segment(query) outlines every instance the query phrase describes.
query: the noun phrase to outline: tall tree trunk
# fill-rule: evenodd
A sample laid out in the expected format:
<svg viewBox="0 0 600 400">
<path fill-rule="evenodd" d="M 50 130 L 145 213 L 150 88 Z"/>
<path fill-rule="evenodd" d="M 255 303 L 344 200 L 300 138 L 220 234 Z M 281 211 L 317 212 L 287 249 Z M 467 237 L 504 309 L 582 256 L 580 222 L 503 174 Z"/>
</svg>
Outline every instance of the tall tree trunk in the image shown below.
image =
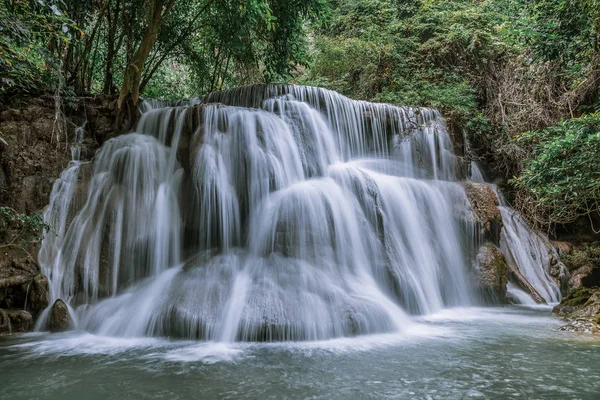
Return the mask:
<svg viewBox="0 0 600 400">
<path fill-rule="evenodd" d="M 118 109 L 117 120 L 117 129 L 122 131 L 130 129 L 133 125 L 137 116 L 137 108 L 139 101 L 141 77 L 145 63 L 155 44 L 161 24 L 176 0 L 155 0 L 150 2 L 150 10 L 148 23 L 139 45 L 133 56 L 126 67 L 117 105 Z"/>
<path fill-rule="evenodd" d="M 109 1 L 109 9 L 107 13 L 107 23 L 108 27 L 107 40 L 107 52 L 104 67 L 105 68 L 104 75 L 104 83 L 102 92 L 107 95 L 113 93 L 114 58 L 118 50 L 116 49 L 115 42 L 115 38 L 119 22 L 120 11 L 118 1 L 115 1 L 114 10 L 112 10 L 113 14 L 111 14 L 110 5 Z"/>
</svg>

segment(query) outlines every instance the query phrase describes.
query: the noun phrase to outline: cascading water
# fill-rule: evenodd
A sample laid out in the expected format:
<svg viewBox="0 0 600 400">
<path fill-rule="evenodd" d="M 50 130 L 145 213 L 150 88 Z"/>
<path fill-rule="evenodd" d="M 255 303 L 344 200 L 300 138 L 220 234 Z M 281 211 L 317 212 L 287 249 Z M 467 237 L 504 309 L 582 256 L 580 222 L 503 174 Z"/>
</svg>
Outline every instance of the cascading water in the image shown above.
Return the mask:
<svg viewBox="0 0 600 400">
<path fill-rule="evenodd" d="M 561 293 L 559 286 L 550 275 L 552 258 L 558 259 L 558 255 L 547 238 L 532 229 L 518 212 L 510 207 L 508 203 L 495 185 L 490 185 L 499 199 L 499 209 L 502 215 L 503 225 L 500 243 L 501 251 L 506 257 L 508 262 L 514 265 L 515 267 L 535 289 L 547 303 L 555 303 L 560 301 Z M 507 291 L 520 303 L 527 304 L 534 301 L 530 298 L 524 301 L 524 293 L 518 286 L 510 284 Z M 471 181 L 485 183 L 481 169 L 476 163 L 472 163 Z"/>
<path fill-rule="evenodd" d="M 465 232 L 472 232 L 469 201 L 456 178 L 457 161 L 441 115 L 434 110 L 402 108 L 351 100 L 325 89 L 295 86 L 274 85 L 246 87 L 208 95 L 200 102 L 171 105 L 146 102 L 136 132 L 109 140 L 96 155 L 83 205 L 73 205 L 79 165 L 75 163 L 56 183 L 45 219 L 57 233 L 46 237 L 39 258 L 52 282 L 52 295 L 75 307 L 79 328 L 107 335 L 124 336 L 158 335 L 226 341 L 319 340 L 352 335 L 400 331 L 411 321 L 409 315 L 434 312 L 446 307 L 475 304 L 478 300 L 470 280 L 469 264 L 476 245 Z"/>
</svg>

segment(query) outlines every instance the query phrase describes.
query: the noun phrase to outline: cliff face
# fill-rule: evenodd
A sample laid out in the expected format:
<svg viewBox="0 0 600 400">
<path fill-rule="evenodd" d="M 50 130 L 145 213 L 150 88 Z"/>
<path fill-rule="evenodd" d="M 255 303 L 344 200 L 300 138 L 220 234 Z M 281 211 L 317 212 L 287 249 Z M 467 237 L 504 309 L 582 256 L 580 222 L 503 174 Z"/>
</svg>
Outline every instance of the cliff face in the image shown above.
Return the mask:
<svg viewBox="0 0 600 400">
<path fill-rule="evenodd" d="M 78 99 L 76 108 L 63 114 L 55 113 L 54 100 L 51 96 L 24 100 L 18 105 L 0 107 L 0 335 L 31 330 L 39 313 L 48 306 L 48 280 L 41 273 L 37 258 L 41 237 L 42 222 L 38 216 L 48 204 L 53 184 L 72 158 L 71 148 L 75 140 L 79 142 L 81 160 L 91 159 L 101 144 L 113 135 L 114 105 L 113 99 L 104 97 Z M 76 127 L 83 127 L 85 134 L 77 138 Z"/>
<path fill-rule="evenodd" d="M 53 97 L 28 99 L 19 106 L 0 109 L 0 148 L 0 206 L 9 206 L 22 213 L 32 214 L 41 211 L 47 204 L 53 183 L 71 159 L 71 145 L 74 141 L 77 127 L 85 125 L 86 134 L 81 144 L 83 159 L 92 157 L 96 149 L 113 134 L 113 114 L 114 106 L 111 98 L 100 97 L 80 99 L 74 111 L 67 112 L 66 116 L 56 115 Z"/>
</svg>

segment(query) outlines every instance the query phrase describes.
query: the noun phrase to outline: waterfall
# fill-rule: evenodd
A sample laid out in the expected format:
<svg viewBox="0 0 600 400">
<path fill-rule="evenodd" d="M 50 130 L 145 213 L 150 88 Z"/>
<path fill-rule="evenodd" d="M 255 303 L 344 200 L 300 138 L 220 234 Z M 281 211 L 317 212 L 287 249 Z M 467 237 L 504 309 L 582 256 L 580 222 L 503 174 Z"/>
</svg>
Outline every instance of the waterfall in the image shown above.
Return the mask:
<svg viewBox="0 0 600 400">
<path fill-rule="evenodd" d="M 329 90 L 291 85 L 259 85 L 212 93 L 199 100 L 176 103 L 144 102 L 137 131 L 108 140 L 96 154 L 81 204 L 73 206 L 79 164 L 74 163 L 56 183 L 45 219 L 58 233 L 45 238 L 39 259 L 52 282 L 53 298 L 63 298 L 74 310 L 78 328 L 106 335 L 123 336 L 153 335 L 223 341 L 321 340 L 344 336 L 401 331 L 411 323 L 411 316 L 435 312 L 447 307 L 477 305 L 480 301 L 471 281 L 470 265 L 478 243 L 467 232 L 474 232 L 469 201 L 456 176 L 458 162 L 442 117 L 436 110 L 398 107 L 352 100 Z"/>
<path fill-rule="evenodd" d="M 503 219 L 504 225 L 501 238 L 501 249 L 508 259 L 509 263 L 514 262 L 527 280 L 548 303 L 556 303 L 560 301 L 561 295 L 560 288 L 550 275 L 551 260 L 554 250 L 548 240 L 530 227 L 519 213 L 506 206 L 499 206 Z"/>
<path fill-rule="evenodd" d="M 550 275 L 552 256 L 559 257 L 547 238 L 530 227 L 522 216 L 515 210 L 511 208 L 506 200 L 495 185 L 490 185 L 499 199 L 499 209 L 502 215 L 503 225 L 501 236 L 501 251 L 506 257 L 508 262 L 514 264 L 526 279 L 548 303 L 555 303 L 560 301 L 561 293 L 559 286 Z M 471 162 L 471 181 L 485 183 L 484 177 L 481 169 L 477 163 Z M 530 298 L 524 301 L 523 295 L 528 295 L 512 283 L 509 289 L 520 303 L 527 304 L 534 301 Z"/>
</svg>

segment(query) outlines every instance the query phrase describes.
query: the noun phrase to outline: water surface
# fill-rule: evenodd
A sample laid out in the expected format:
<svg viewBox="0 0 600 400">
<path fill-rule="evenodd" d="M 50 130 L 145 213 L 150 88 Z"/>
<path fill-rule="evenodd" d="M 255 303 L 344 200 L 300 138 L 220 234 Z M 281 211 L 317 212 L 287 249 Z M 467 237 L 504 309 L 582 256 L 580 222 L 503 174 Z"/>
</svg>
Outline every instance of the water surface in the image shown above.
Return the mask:
<svg viewBox="0 0 600 400">
<path fill-rule="evenodd" d="M 240 399 L 442 399 L 482 398 L 565 399 L 597 399 L 600 392 L 600 340 L 559 331 L 560 321 L 552 317 L 548 308 L 521 308 L 459 308 L 419 318 L 400 334 L 366 336 L 328 341 L 262 344 L 179 341 L 155 338 L 120 338 L 96 336 L 83 332 L 71 332 L 60 334 L 32 334 L 0 339 L 0 372 L 2 387 L 0 398 L 6 399 Z"/>
</svg>

